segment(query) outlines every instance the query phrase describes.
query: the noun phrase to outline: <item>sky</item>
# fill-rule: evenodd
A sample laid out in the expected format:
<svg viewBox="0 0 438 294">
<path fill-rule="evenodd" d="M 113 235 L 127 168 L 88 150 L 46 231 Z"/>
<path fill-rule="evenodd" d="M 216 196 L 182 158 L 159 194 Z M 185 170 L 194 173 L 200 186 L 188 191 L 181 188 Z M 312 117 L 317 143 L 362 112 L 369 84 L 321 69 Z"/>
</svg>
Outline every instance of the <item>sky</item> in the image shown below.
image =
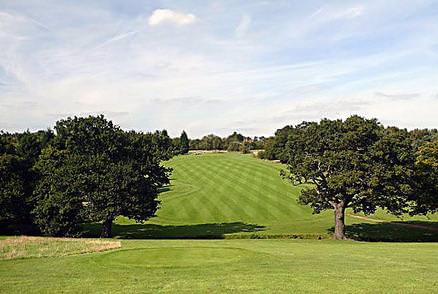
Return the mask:
<svg viewBox="0 0 438 294">
<path fill-rule="evenodd" d="M 10 132 L 43 129 L 53 126 L 57 120 L 70 116 L 104 115 L 123 128 L 147 131 L 166 128 L 171 136 L 178 136 L 184 128 L 191 138 L 212 133 L 223 136 L 238 130 L 248 136 L 272 135 L 277 129 L 287 125 L 324 118 L 345 118 L 353 114 L 379 119 L 383 124 L 409 128 L 438 128 L 438 0 L 316 1 L 264 1 L 258 0 L 200 1 L 154 1 L 128 0 L 88 1 L 74 0 L 68 1 L 0 0 L 0 129 Z"/>
</svg>

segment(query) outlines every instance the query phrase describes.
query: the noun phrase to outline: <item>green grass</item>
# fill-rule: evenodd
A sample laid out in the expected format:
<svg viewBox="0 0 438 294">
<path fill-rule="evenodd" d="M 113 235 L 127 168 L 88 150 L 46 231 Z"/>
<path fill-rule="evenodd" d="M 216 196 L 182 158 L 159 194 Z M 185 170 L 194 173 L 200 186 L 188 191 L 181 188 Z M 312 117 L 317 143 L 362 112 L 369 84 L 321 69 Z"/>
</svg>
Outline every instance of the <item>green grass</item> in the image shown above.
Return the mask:
<svg viewBox="0 0 438 294">
<path fill-rule="evenodd" d="M 140 293 L 156 293 L 167 292 L 190 293 L 255 292 L 268 293 L 304 293 L 309 292 L 332 293 L 435 293 L 438 288 L 438 243 L 366 243 L 349 241 L 311 240 L 131 240 L 122 242 L 122 249 L 104 252 L 63 257 L 23 259 L 0 261 L 1 293 Z"/>
<path fill-rule="evenodd" d="M 329 238 L 333 224 L 332 210 L 313 215 L 311 208 L 297 203 L 297 198 L 302 187 L 295 187 L 280 177 L 279 172 L 284 166 L 280 164 L 254 158 L 252 155 L 244 155 L 237 153 L 221 153 L 219 154 L 189 155 L 176 157 L 166 164 L 174 169 L 170 189 L 160 195 L 161 205 L 156 217 L 144 224 L 137 224 L 125 218 L 119 218 L 114 229 L 115 235 L 121 238 L 237 238 L 245 237 L 258 238 L 286 238 L 293 237 L 316 238 Z M 374 220 L 401 221 L 396 218 L 380 211 L 375 216 L 368 216 L 369 220 L 349 216 L 353 213 L 348 212 L 346 220 L 351 236 L 358 236 L 368 240 L 396 240 L 415 241 L 419 240 L 438 241 L 437 224 L 429 221 L 424 217 L 408 218 L 410 220 L 424 221 L 431 229 L 415 228 L 415 234 L 411 234 L 407 228 L 392 224 L 384 226 Z M 92 231 L 97 234 L 98 228 L 91 227 Z M 372 234 L 366 234 L 371 229 Z"/>
<path fill-rule="evenodd" d="M 236 238 L 235 240 L 121 240 L 122 248 L 97 253 L 80 243 L 59 243 L 58 239 L 45 239 L 35 243 L 20 242 L 20 238 L 6 240 L 0 235 L 0 249 L 4 257 L 0 259 L 0 293 L 160 293 L 164 292 L 193 293 L 253 292 L 268 293 L 309 293 L 429 293 L 438 292 L 438 243 L 395 243 L 319 240 L 237 240 L 237 238 L 312 238 L 319 237 L 328 238 L 333 224 L 331 211 L 314 216 L 309 207 L 298 205 L 296 201 L 300 187 L 293 187 L 278 176 L 282 165 L 256 159 L 248 155 L 232 153 L 180 156 L 167 163 L 174 171 L 170 188 L 159 196 L 163 203 L 156 217 L 144 224 L 137 224 L 121 216 L 114 226 L 115 237 L 128 239 L 155 238 Z M 406 218 L 410 222 L 396 223 L 397 219 L 381 211 L 367 218 L 348 212 L 347 221 L 349 235 L 364 240 L 417 241 L 438 241 L 437 223 L 423 218 Z M 91 235 L 98 233 L 100 224 L 87 225 Z M 11 259 L 12 253 L 22 252 Z"/>
</svg>

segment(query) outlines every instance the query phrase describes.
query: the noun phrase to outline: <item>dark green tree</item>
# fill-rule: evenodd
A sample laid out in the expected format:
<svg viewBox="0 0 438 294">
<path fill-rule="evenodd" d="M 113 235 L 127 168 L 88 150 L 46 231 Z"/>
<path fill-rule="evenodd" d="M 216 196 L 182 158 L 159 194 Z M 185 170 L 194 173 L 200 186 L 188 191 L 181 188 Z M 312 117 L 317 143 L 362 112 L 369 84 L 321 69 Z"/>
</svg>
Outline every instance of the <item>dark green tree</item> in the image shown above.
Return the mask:
<svg viewBox="0 0 438 294">
<path fill-rule="evenodd" d="M 33 210 L 36 224 L 44 234 L 52 236 L 76 236 L 80 230 L 80 224 L 89 219 L 84 212 L 84 208 L 88 203 L 85 202 L 84 192 L 86 192 L 87 177 L 87 171 L 86 166 L 87 158 L 73 153 L 65 149 L 57 149 L 51 146 L 49 146 L 43 150 L 41 155 L 34 168 L 40 173 L 40 179 L 34 190 L 34 200 L 35 206 Z"/>
<path fill-rule="evenodd" d="M 204 136 L 201 140 L 200 144 L 199 145 L 200 149 L 205 150 L 223 150 L 224 146 L 223 140 L 220 137 L 213 134 L 209 134 L 211 135 Z"/>
<path fill-rule="evenodd" d="M 344 121 L 323 119 L 318 123 L 303 123 L 289 130 L 289 134 L 286 149 L 288 161 L 289 177 L 295 183 L 309 182 L 311 186 L 303 189 L 299 198 L 299 202 L 311 206 L 316 214 L 327 209 L 333 209 L 335 221 L 334 234 L 334 239 L 345 239 L 345 209 L 350 208 L 355 212 L 361 211 L 367 214 L 374 213 L 377 207 L 382 207 L 395 214 L 403 213 L 408 198 L 412 195 L 413 151 L 408 131 L 394 128 L 385 129 L 375 120 L 369 120 L 354 115 Z"/>
<path fill-rule="evenodd" d="M 36 230 L 31 214 L 34 204 L 32 200 L 32 192 L 39 178 L 38 173 L 33 170 L 33 166 L 41 152 L 41 149 L 44 148 L 53 137 L 53 132 L 49 131 L 41 131 L 34 133 L 27 131 L 23 133 L 11 134 L 0 133 L 0 225 L 4 230 L 11 231 L 18 233 L 29 233 Z"/>
<path fill-rule="evenodd" d="M 0 156 L 0 226 L 4 230 L 10 229 L 18 224 L 20 226 L 26 222 L 28 211 L 26 203 L 26 188 L 25 190 L 26 168 L 21 159 L 16 155 L 3 153 Z"/>
<path fill-rule="evenodd" d="M 201 145 L 202 141 L 199 139 L 190 139 L 189 142 L 189 149 L 192 150 L 199 150 L 201 149 Z"/>
<path fill-rule="evenodd" d="M 138 221 L 144 221 L 154 215 L 159 203 L 156 198 L 161 188 L 169 182 L 168 177 L 169 170 L 162 166 L 159 162 L 172 156 L 166 153 L 171 151 L 171 141 L 166 132 L 157 132 L 153 134 L 146 134 L 133 132 L 125 132 L 101 116 L 95 117 L 91 116 L 86 118 L 70 118 L 57 122 L 55 128 L 57 134 L 50 149 L 46 150 L 37 165 L 39 171 L 42 175 L 42 179 L 34 194 L 38 200 L 35 214 L 42 229 L 46 233 L 52 235 L 74 234 L 79 227 L 79 222 L 92 221 L 102 222 L 102 228 L 101 237 L 110 237 L 112 232 L 112 223 L 117 216 L 122 215 L 132 218 Z"/>
<path fill-rule="evenodd" d="M 225 137 L 224 144 L 224 149 L 226 149 L 228 151 L 240 151 L 241 147 L 242 144 L 245 138 L 242 134 L 236 132 L 232 132 L 234 133 L 232 134 L 226 138 Z"/>
<path fill-rule="evenodd" d="M 187 135 L 185 131 L 183 131 L 180 137 L 180 154 L 187 154 L 189 150 L 189 140 Z"/>
</svg>

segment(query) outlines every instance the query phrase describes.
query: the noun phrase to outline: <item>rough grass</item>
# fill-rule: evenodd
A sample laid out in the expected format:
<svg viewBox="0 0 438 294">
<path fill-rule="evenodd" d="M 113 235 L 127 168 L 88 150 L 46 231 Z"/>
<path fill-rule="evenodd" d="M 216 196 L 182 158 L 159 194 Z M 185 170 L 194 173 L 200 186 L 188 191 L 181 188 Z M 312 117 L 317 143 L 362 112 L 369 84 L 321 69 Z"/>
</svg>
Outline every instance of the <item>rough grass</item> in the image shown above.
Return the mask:
<svg viewBox="0 0 438 294">
<path fill-rule="evenodd" d="M 9 293 L 186 293 L 386 293 L 436 293 L 438 288 L 438 243 L 369 243 L 348 241 L 314 240 L 122 240 L 123 249 L 97 253 L 43 259 L 39 258 L 7 260 L 0 261 L 0 292 Z"/>
<path fill-rule="evenodd" d="M 107 240 L 85 239 L 57 238 L 37 237 L 20 236 L 22 237 L 9 238 L 0 241 L 0 260 L 4 260 L 40 257 L 56 257 L 79 254 L 104 251 L 105 251 L 122 247 L 120 241 Z"/>
</svg>

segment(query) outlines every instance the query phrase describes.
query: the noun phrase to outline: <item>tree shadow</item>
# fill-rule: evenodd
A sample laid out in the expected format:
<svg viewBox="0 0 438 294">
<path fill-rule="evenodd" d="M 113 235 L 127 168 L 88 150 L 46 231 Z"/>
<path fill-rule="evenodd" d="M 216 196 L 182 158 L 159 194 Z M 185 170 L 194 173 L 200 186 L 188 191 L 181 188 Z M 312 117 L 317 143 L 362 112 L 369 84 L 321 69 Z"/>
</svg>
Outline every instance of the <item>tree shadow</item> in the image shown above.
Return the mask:
<svg viewBox="0 0 438 294">
<path fill-rule="evenodd" d="M 367 223 L 363 223 L 348 225 L 346 228 L 347 237 L 355 240 L 364 241 L 402 242 L 438 242 L 438 222 L 424 221 L 394 221 L 395 222 Z"/>
<path fill-rule="evenodd" d="M 129 224 L 125 225 L 113 224 L 113 238 L 130 239 L 223 239 L 225 234 L 255 232 L 264 230 L 264 226 L 252 224 L 247 224 L 240 222 L 234 222 L 230 223 L 219 223 L 205 224 L 183 225 L 175 225 L 141 224 Z M 101 224 L 95 223 L 84 225 L 84 237 L 99 237 L 101 228 Z"/>
</svg>

